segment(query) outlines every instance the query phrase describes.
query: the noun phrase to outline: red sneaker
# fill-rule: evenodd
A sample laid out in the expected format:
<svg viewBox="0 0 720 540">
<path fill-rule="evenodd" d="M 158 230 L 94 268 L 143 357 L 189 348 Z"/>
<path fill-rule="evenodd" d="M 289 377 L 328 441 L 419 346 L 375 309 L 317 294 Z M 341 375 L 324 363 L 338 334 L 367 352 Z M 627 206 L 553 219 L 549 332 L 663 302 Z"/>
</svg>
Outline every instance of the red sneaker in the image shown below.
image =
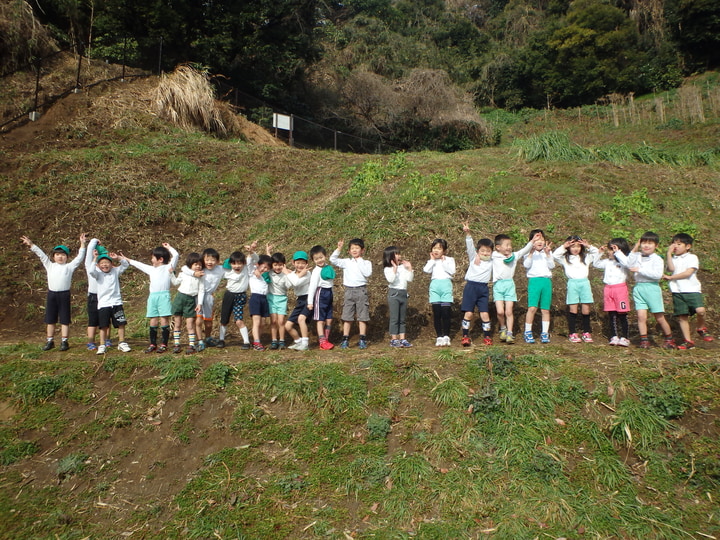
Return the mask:
<svg viewBox="0 0 720 540">
<path fill-rule="evenodd" d="M 493 341 L 491 337 L 485 337 L 483 340 L 483 344 L 487 346 L 488 345 L 492 345 L 493 343 Z"/>
<path fill-rule="evenodd" d="M 471 339 L 468 337 L 470 336 L 463 336 L 461 342 L 461 343 L 463 347 L 467 347 L 471 346 Z"/>
<path fill-rule="evenodd" d="M 324 339 L 325 340 L 321 340 L 319 344 L 319 348 L 323 350 L 330 350 L 334 348 L 334 345 L 330 342 L 329 341 Z"/>
<path fill-rule="evenodd" d="M 710 342 L 714 340 L 713 336 L 709 333 L 706 327 L 702 327 L 704 328 L 698 328 L 697 331 L 703 340 L 703 341 Z"/>
</svg>

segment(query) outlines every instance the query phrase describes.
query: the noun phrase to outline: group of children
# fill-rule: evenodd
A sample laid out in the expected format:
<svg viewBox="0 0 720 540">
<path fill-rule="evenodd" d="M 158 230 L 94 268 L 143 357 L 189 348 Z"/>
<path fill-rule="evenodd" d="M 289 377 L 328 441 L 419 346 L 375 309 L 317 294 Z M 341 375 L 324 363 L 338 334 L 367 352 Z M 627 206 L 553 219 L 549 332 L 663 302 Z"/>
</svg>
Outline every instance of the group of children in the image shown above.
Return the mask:
<svg viewBox="0 0 720 540">
<path fill-rule="evenodd" d="M 85 260 L 88 282 L 88 349 L 104 355 L 109 345 L 110 326 L 117 328 L 120 351 L 131 351 L 125 339 L 126 321 L 120 291 L 120 275 L 131 266 L 147 274 L 150 282 L 146 316 L 149 321 L 149 344 L 145 352 L 167 352 L 173 317 L 173 353 L 182 352 L 181 335 L 184 318 L 188 339 L 187 354 L 203 350 L 206 346 L 224 347 L 231 315 L 246 349 L 265 350 L 260 338 L 267 320 L 270 324 L 271 349 L 308 350 L 310 323 L 315 320 L 320 350 L 335 348 L 329 337 L 333 318 L 334 267 L 343 270 L 342 348 L 348 348 L 352 323 L 357 320 L 359 329 L 358 348 L 367 348 L 367 325 L 370 319 L 368 281 L 372 274 L 372 263 L 364 258 L 365 244 L 357 237 L 348 243 L 348 257 L 340 257 L 345 243 L 341 240 L 330 256 L 320 244 L 293 254 L 291 271 L 284 255 L 267 246 L 265 254 L 257 254 L 257 241 L 234 253 L 222 263 L 218 252 L 210 247 L 201 253 L 190 253 L 177 275 L 178 252 L 166 242 L 152 251 L 149 265 L 127 258 L 121 253 L 110 253 L 94 238 L 86 249 L 86 235 L 81 234 L 79 255 L 69 262 L 70 249 L 63 245 L 54 247 L 50 258 L 24 235 L 21 240 L 39 256 L 48 274 L 48 291 L 46 308 L 47 340 L 43 350 L 54 348 L 55 324 L 61 322 L 61 350 L 67 350 L 70 319 L 70 288 L 73 271 Z M 641 348 L 648 348 L 648 312 L 653 315 L 664 334 L 664 348 L 694 348 L 688 317 L 697 314 L 697 332 L 704 341 L 713 341 L 705 325 L 705 311 L 700 283 L 697 278 L 698 257 L 691 253 L 693 238 L 686 234 L 674 235 L 665 259 L 655 253 L 660 239 L 654 232 L 645 233 L 631 250 L 626 239 L 616 237 L 599 249 L 578 236 L 570 236 L 554 252 L 542 229 L 531 230 L 527 245 L 514 252 L 511 237 L 502 234 L 474 242 L 468 223 L 463 224 L 469 261 L 462 297 L 462 346 L 471 346 L 470 329 L 476 308 L 482 325 L 483 344 L 493 344 L 490 316 L 490 283 L 498 321 L 500 342 L 515 343 L 513 310 L 517 297 L 514 274 L 521 259 L 528 278 L 528 302 L 523 335 L 525 343 L 536 343 L 532 328 L 538 309 L 541 315 L 540 342 L 550 343 L 552 272 L 557 263 L 563 267 L 567 278 L 567 321 L 569 342 L 593 342 L 589 314 L 594 301 L 588 277 L 590 266 L 603 270 L 604 304 L 611 331 L 610 345 L 628 347 L 629 273 L 634 274 L 633 300 L 636 306 Z M 429 295 L 438 347 L 449 346 L 455 260 L 449 256 L 447 240 L 437 239 L 431 243 L 430 258 L 422 270 L 430 276 Z M 388 246 L 383 253 L 384 274 L 388 284 L 389 344 L 395 348 L 412 347 L 406 336 L 408 288 L 415 272 L 396 246 Z M 666 318 L 660 281 L 668 280 L 683 341 L 677 346 Z M 218 340 L 212 337 L 215 292 L 224 279 L 226 286 L 222 300 Z M 296 303 L 288 317 L 288 288 L 295 291 Z M 247 305 L 252 323 L 249 331 L 244 322 Z M 171 299 L 171 285 L 177 286 L 177 294 Z M 99 347 L 93 342 L 99 328 Z M 294 343 L 287 344 L 288 334 Z"/>
</svg>

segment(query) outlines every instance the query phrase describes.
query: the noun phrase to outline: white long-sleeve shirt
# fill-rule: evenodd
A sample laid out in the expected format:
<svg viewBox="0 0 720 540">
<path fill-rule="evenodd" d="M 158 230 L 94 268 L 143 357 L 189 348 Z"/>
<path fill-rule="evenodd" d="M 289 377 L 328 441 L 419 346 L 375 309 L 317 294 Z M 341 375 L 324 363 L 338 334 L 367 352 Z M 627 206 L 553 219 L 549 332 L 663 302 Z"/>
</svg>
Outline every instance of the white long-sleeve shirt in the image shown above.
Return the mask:
<svg viewBox="0 0 720 540">
<path fill-rule="evenodd" d="M 204 281 L 204 277 L 198 278 L 187 274 L 181 273 L 177 276 L 171 275 L 172 284 L 178 287 L 178 292 L 179 292 L 192 297 L 197 297 L 197 304 L 202 304 L 204 300 L 205 288 Z"/>
<path fill-rule="evenodd" d="M 612 259 L 602 259 L 598 258 L 593 263 L 593 267 L 604 270 L 603 277 L 603 282 L 607 285 L 616 285 L 627 282 L 628 276 L 628 269 L 617 261 Z"/>
<path fill-rule="evenodd" d="M 469 259 L 469 265 L 465 275 L 465 280 L 481 283 L 489 283 L 492 277 L 493 264 L 492 259 L 485 261 L 481 260 L 479 264 L 476 264 L 476 259 L 477 253 L 472 236 L 466 234 L 466 249 Z"/>
<path fill-rule="evenodd" d="M 656 283 L 661 280 L 664 272 L 664 260 L 657 253 L 653 253 L 648 256 L 644 256 L 638 252 L 631 252 L 629 256 L 625 256 L 620 250 L 614 253 L 617 260 L 628 269 L 637 267 L 638 271 L 634 272 L 634 278 L 637 283 Z"/>
<path fill-rule="evenodd" d="M 514 252 L 511 256 L 506 258 L 503 254 L 493 250 L 492 257 L 492 262 L 493 266 L 492 273 L 493 283 L 503 279 L 513 279 L 518 261 L 530 252 L 533 246 L 533 241 L 529 241 L 526 246 L 519 250 Z"/>
<path fill-rule="evenodd" d="M 60 292 L 70 290 L 72 281 L 72 275 L 77 268 L 83 261 L 86 252 L 86 248 L 80 248 L 77 256 L 70 262 L 63 264 L 53 262 L 40 248 L 33 244 L 31 249 L 40 259 L 46 270 L 49 291 Z"/>
<path fill-rule="evenodd" d="M 225 274 L 225 269 L 220 265 L 216 265 L 212 269 L 204 268 L 203 267 L 205 292 L 207 294 L 213 294 L 217 289 Z M 194 276 L 194 271 L 185 265 L 180 269 L 183 274 Z"/>
<path fill-rule="evenodd" d="M 596 260 L 599 252 L 597 248 L 592 245 L 588 248 L 583 261 L 579 255 L 571 255 L 567 259 L 565 255 L 567 251 L 564 245 L 560 245 L 553 253 L 553 258 L 564 268 L 567 279 L 579 279 L 588 278 L 590 265 Z"/>
<path fill-rule="evenodd" d="M 336 249 L 331 255 L 329 260 L 331 264 L 339 268 L 343 269 L 343 285 L 347 287 L 358 287 L 367 285 L 368 280 L 372 273 L 372 263 L 360 257 L 356 258 L 339 258 L 340 250 Z"/>
<path fill-rule="evenodd" d="M 431 275 L 431 279 L 451 279 L 454 275 L 456 270 L 455 259 L 452 257 L 446 256 L 440 259 L 429 259 L 422 271 Z"/>
<path fill-rule="evenodd" d="M 90 273 L 90 271 L 94 265 L 94 260 L 95 258 L 94 251 L 100 240 L 93 238 L 89 243 L 86 251 L 85 260 L 86 271 L 88 279 L 88 294 L 97 294 L 97 281 Z"/>
<path fill-rule="evenodd" d="M 701 292 L 701 284 L 697 277 L 697 271 L 699 267 L 699 259 L 695 254 L 687 252 L 682 255 L 678 256 L 673 255 L 672 260 L 674 268 L 673 275 L 679 274 L 691 268 L 696 271 L 690 277 L 677 280 L 668 280 L 670 290 L 674 293 L 697 293 Z"/>
<path fill-rule="evenodd" d="M 150 277 L 149 292 L 151 293 L 169 291 L 172 285 L 170 267 L 175 268 L 177 264 L 179 256 L 178 252 L 173 248 L 168 248 L 171 255 L 171 260 L 169 264 L 164 264 L 157 266 L 148 265 L 135 260 L 129 259 L 129 264 L 148 275 Z"/>
<path fill-rule="evenodd" d="M 249 278 L 248 282 L 251 294 L 267 295 L 269 290 L 269 285 L 262 275 L 256 276 L 255 272 L 258 260 L 252 258 L 248 260 L 247 266 Z"/>
<path fill-rule="evenodd" d="M 402 265 L 398 265 L 395 267 L 384 267 L 384 273 L 385 277 L 389 284 L 389 288 L 402 290 L 406 290 L 408 283 L 412 281 L 414 277 L 414 271 L 409 270 Z"/>
<path fill-rule="evenodd" d="M 288 289 L 287 274 L 283 273 L 284 272 L 277 273 L 270 269 L 269 274 L 271 280 L 268 291 L 270 295 L 271 294 L 281 296 L 286 296 Z"/>
<path fill-rule="evenodd" d="M 547 256 L 544 251 L 533 250 L 533 251 L 525 256 L 523 263 L 527 271 L 527 278 L 540 277 L 551 277 L 552 275 L 551 271 L 555 268 L 555 262 L 551 254 Z"/>
<path fill-rule="evenodd" d="M 223 276 L 226 281 L 226 290 L 234 294 L 245 292 L 247 291 L 249 284 L 249 279 L 250 273 L 247 264 L 238 272 L 236 272 L 232 269 L 225 272 Z M 257 254 L 253 253 L 248 257 L 247 261 L 252 264 L 255 264 L 259 258 Z"/>
<path fill-rule="evenodd" d="M 92 275 L 97 283 L 98 309 L 122 305 L 122 298 L 120 290 L 120 276 L 129 266 L 129 262 L 125 260 L 120 260 L 120 266 L 112 266 L 108 272 L 104 272 L 93 262 L 93 268 L 88 268 L 88 275 Z"/>
<path fill-rule="evenodd" d="M 288 286 L 293 288 L 296 296 L 304 296 L 308 294 L 312 272 L 308 271 L 303 276 L 299 276 L 297 272 L 292 272 L 286 275 L 286 278 Z"/>
</svg>

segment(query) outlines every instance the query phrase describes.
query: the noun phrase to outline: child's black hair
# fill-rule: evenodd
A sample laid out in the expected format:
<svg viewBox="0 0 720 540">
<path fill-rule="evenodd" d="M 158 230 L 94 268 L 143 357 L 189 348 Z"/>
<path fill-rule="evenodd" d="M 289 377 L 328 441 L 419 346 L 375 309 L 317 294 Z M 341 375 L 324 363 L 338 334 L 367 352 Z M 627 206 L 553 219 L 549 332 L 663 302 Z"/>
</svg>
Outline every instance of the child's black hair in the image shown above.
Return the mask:
<svg viewBox="0 0 720 540">
<path fill-rule="evenodd" d="M 656 244 L 657 245 L 659 245 L 660 241 L 659 235 L 651 231 L 647 231 L 641 236 L 640 241 L 641 242 L 652 242 Z"/>
<path fill-rule="evenodd" d="M 277 263 L 286 264 L 286 260 L 285 255 L 279 252 L 276 252 L 271 255 L 272 263 Z"/>
<path fill-rule="evenodd" d="M 500 245 L 503 241 L 507 240 L 511 240 L 510 236 L 509 236 L 505 234 L 499 234 L 495 236 L 494 242 L 495 246 L 496 246 Z"/>
<path fill-rule="evenodd" d="M 436 238 L 431 244 L 431 250 L 437 245 L 441 246 L 444 252 L 447 252 L 448 248 L 448 244 L 446 240 L 440 238 Z"/>
<path fill-rule="evenodd" d="M 162 258 L 163 264 L 169 264 L 171 260 L 171 254 L 169 250 L 163 246 L 158 246 L 152 250 L 151 255 L 155 257 L 156 260 L 161 260 Z"/>
<path fill-rule="evenodd" d="M 582 263 L 587 265 L 586 259 L 587 253 L 586 248 L 584 244 L 580 243 L 580 253 L 578 254 Z M 569 241 L 574 241 L 578 242 L 582 240 L 580 236 L 576 235 L 572 235 L 566 238 L 566 242 Z M 570 258 L 571 254 L 569 249 L 566 249 L 564 256 L 566 261 L 570 263 Z"/>
<path fill-rule="evenodd" d="M 269 266 L 272 265 L 273 260 L 271 256 L 264 254 L 260 255 L 259 255 L 257 263 L 257 265 L 266 264 Z"/>
<path fill-rule="evenodd" d="M 621 237 L 617 237 L 619 238 L 614 238 L 609 241 L 607 245 L 608 249 L 612 250 L 612 245 L 616 245 L 620 251 L 626 255 L 626 256 L 630 254 L 631 249 L 629 243 L 626 238 Z"/>
<path fill-rule="evenodd" d="M 349 241 L 348 246 L 356 245 L 360 247 L 360 248 L 364 250 L 365 248 L 364 240 L 359 238 L 353 238 L 353 239 Z"/>
<path fill-rule="evenodd" d="M 542 235 L 543 239 L 547 240 L 547 238 L 543 230 L 541 229 L 534 229 L 530 231 L 529 236 L 529 240 L 532 240 L 536 234 L 540 233 Z"/>
<path fill-rule="evenodd" d="M 672 240 L 673 244 L 675 242 L 680 242 L 687 245 L 692 245 L 694 241 L 693 237 L 690 235 L 686 233 L 678 233 L 673 236 Z"/>
<path fill-rule="evenodd" d="M 315 255 L 320 253 L 326 256 L 327 256 L 327 253 L 324 247 L 320 245 L 314 245 L 310 250 L 309 255 L 311 259 L 315 259 L 314 258 Z"/>
<path fill-rule="evenodd" d="M 389 246 L 384 249 L 383 256 L 383 267 L 391 267 L 393 264 L 393 262 L 397 262 L 396 258 L 400 251 L 398 247 L 394 246 Z"/>
<path fill-rule="evenodd" d="M 481 238 L 477 243 L 476 249 L 478 250 L 482 247 L 487 247 L 491 249 L 492 251 L 493 247 L 493 241 L 488 238 Z"/>
<path fill-rule="evenodd" d="M 186 261 L 186 265 L 189 269 L 196 263 L 200 263 L 204 269 L 204 262 L 203 258 L 198 252 L 192 252 L 187 255 Z"/>
<path fill-rule="evenodd" d="M 220 260 L 220 256 L 217 250 L 216 250 L 212 248 L 206 248 L 202 253 L 203 261 L 206 256 L 212 257 L 219 261 Z"/>
<path fill-rule="evenodd" d="M 230 263 L 239 263 L 246 264 L 246 255 L 241 251 L 235 251 L 230 254 L 230 255 L 229 259 Z"/>
</svg>

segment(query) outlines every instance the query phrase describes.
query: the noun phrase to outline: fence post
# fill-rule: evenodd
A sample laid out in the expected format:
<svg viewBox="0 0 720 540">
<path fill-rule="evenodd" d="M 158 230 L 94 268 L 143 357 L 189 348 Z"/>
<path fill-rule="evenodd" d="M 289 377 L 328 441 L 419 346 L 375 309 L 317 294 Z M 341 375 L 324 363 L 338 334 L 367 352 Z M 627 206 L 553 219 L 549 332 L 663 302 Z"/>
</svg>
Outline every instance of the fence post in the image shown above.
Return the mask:
<svg viewBox="0 0 720 540">
<path fill-rule="evenodd" d="M 82 54 L 79 48 L 78 51 L 78 66 L 77 70 L 76 83 L 73 93 L 79 93 L 80 91 L 80 74 L 81 72 Z"/>
<path fill-rule="evenodd" d="M 126 57 L 127 41 L 127 37 L 125 34 L 123 41 L 123 52 L 122 69 L 121 82 L 125 82 Z"/>
<path fill-rule="evenodd" d="M 158 69 L 158 75 L 161 76 L 162 74 L 162 70 L 161 66 L 162 62 L 162 54 L 163 42 L 163 38 L 161 35 L 160 39 L 159 48 Z"/>
<path fill-rule="evenodd" d="M 42 59 L 38 58 L 36 66 L 37 73 L 36 74 L 36 80 L 34 102 L 34 106 L 32 111 L 30 112 L 29 117 L 31 121 L 36 121 L 41 115 L 37 112 L 38 102 L 39 88 L 40 78 Z"/>
<path fill-rule="evenodd" d="M 290 114 L 290 120 L 289 141 L 289 147 L 293 147 L 294 143 L 293 139 L 294 119 L 294 115 Z"/>
<path fill-rule="evenodd" d="M 337 151 L 337 138 L 338 132 L 337 130 L 333 130 L 334 132 L 334 150 Z"/>
</svg>

